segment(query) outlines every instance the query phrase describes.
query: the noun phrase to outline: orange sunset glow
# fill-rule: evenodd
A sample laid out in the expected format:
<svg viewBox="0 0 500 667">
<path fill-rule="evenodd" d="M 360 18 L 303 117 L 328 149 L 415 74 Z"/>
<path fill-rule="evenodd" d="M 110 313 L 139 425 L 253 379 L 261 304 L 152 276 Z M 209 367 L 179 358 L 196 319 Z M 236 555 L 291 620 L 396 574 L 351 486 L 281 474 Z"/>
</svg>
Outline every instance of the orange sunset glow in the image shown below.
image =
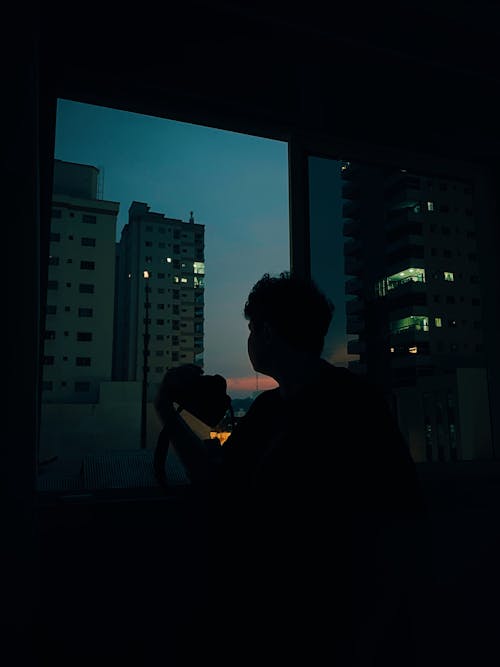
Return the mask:
<svg viewBox="0 0 500 667">
<path fill-rule="evenodd" d="M 259 391 L 273 389 L 278 386 L 277 382 L 272 378 L 268 376 L 260 376 L 250 375 L 252 376 L 240 377 L 232 377 L 226 378 L 228 393 L 232 393 L 245 394 L 249 395 L 258 390 Z"/>
</svg>

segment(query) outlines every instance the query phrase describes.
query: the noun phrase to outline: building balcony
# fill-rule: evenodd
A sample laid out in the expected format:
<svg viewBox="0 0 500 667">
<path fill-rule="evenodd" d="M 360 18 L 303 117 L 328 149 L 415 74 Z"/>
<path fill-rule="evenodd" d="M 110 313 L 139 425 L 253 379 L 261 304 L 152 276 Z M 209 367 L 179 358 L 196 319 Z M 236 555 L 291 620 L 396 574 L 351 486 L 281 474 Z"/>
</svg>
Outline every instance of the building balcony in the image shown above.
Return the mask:
<svg viewBox="0 0 500 667">
<path fill-rule="evenodd" d="M 341 194 L 343 199 L 355 200 L 359 197 L 360 191 L 359 186 L 357 182 L 348 182 L 342 186 Z"/>
<path fill-rule="evenodd" d="M 341 178 L 344 180 L 350 180 L 356 176 L 359 172 L 359 167 L 357 164 L 350 162 L 345 162 L 341 168 Z"/>
<path fill-rule="evenodd" d="M 386 231 L 391 231 L 405 226 L 410 223 L 421 222 L 422 218 L 421 213 L 416 212 L 413 206 L 409 207 L 401 208 L 391 212 L 390 216 L 387 216 L 385 224 Z"/>
<path fill-rule="evenodd" d="M 347 354 L 358 355 L 363 354 L 366 350 L 366 342 L 358 339 L 359 340 L 349 340 L 347 343 Z"/>
<path fill-rule="evenodd" d="M 366 374 L 367 370 L 367 368 L 366 364 L 358 360 L 354 361 L 349 361 L 348 364 L 348 369 L 352 372 L 356 373 L 357 374 Z"/>
<path fill-rule="evenodd" d="M 417 250 L 420 247 L 414 246 L 410 246 L 407 251 L 402 250 L 401 253 L 397 252 L 397 251 L 385 256 L 385 270 L 388 275 L 393 275 L 406 270 L 410 267 L 419 267 L 423 266 L 424 259 Z"/>
<path fill-rule="evenodd" d="M 406 234 L 397 240 L 390 243 L 386 245 L 385 250 L 386 255 L 390 255 L 407 247 L 412 248 L 419 246 L 423 246 L 423 237 L 420 235 Z"/>
<path fill-rule="evenodd" d="M 400 345 L 408 345 L 409 347 L 420 342 L 425 342 L 429 340 L 429 331 L 421 328 L 408 327 L 397 331 L 390 332 L 389 337 L 389 342 Z"/>
<path fill-rule="evenodd" d="M 359 220 L 354 219 L 352 220 L 348 220 L 344 222 L 343 229 L 343 235 L 346 237 L 354 237 L 358 235 L 360 230 L 360 224 Z"/>
<path fill-rule="evenodd" d="M 343 218 L 357 218 L 360 210 L 360 206 L 358 201 L 348 201 L 343 204 L 342 209 L 342 214 Z"/>
<path fill-rule="evenodd" d="M 360 274 L 363 267 L 363 262 L 357 258 L 350 256 L 344 257 L 344 266 L 345 274 L 348 275 L 356 276 Z"/>
<path fill-rule="evenodd" d="M 364 309 L 364 303 L 360 298 L 355 298 L 346 302 L 345 310 L 347 315 L 359 315 Z"/>
<path fill-rule="evenodd" d="M 395 284 L 386 292 L 387 306 L 389 309 L 394 308 L 399 308 L 398 303 L 400 302 L 400 298 L 408 295 L 408 304 L 412 305 L 412 309 L 424 304 L 421 300 L 426 298 L 421 296 L 427 294 L 427 285 L 423 282 L 416 282 L 411 278 L 406 278 Z M 414 301 L 412 301 L 412 295 L 416 295 Z"/>
<path fill-rule="evenodd" d="M 349 240 L 344 243 L 344 256 L 352 256 L 357 254 L 361 250 L 363 243 L 359 240 Z"/>
<path fill-rule="evenodd" d="M 416 353 L 414 354 L 410 354 L 403 356 L 397 356 L 391 355 L 390 358 L 391 368 L 414 368 L 420 366 L 431 366 L 431 356 L 428 354 L 420 354 Z"/>
<path fill-rule="evenodd" d="M 418 205 L 422 197 L 422 195 L 420 191 L 416 189 L 405 187 L 403 187 L 385 198 L 386 205 L 388 209 L 395 209 L 409 205 Z"/>
<path fill-rule="evenodd" d="M 356 277 L 357 278 L 352 278 L 346 281 L 345 286 L 345 293 L 349 295 L 360 295 L 363 290 L 363 283 L 361 279 Z"/>
<path fill-rule="evenodd" d="M 364 330 L 365 325 L 364 318 L 359 315 L 349 315 L 346 319 L 346 334 L 358 334 Z"/>
</svg>

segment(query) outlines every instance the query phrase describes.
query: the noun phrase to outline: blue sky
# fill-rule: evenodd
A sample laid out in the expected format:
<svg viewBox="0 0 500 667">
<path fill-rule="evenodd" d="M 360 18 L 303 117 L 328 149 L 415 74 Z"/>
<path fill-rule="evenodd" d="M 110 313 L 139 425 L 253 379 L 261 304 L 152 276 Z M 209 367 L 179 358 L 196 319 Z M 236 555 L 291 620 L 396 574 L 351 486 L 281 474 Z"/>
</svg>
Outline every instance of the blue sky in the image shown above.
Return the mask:
<svg viewBox="0 0 500 667">
<path fill-rule="evenodd" d="M 248 360 L 246 350 L 247 324 L 242 315 L 245 299 L 253 284 L 266 272 L 273 274 L 289 269 L 288 148 L 286 143 L 258 137 L 59 99 L 56 126 L 55 155 L 58 159 L 93 165 L 103 170 L 103 199 L 120 202 L 116 240 L 128 218 L 128 208 L 133 200 L 145 202 L 156 212 L 187 221 L 192 210 L 196 222 L 205 225 L 206 290 L 205 295 L 205 373 L 220 373 L 228 378 L 235 378 L 233 396 L 247 395 L 249 378 L 254 388 L 255 374 Z M 337 228 L 340 222 L 331 218 L 338 213 L 338 199 L 332 200 L 328 193 L 335 175 L 332 161 L 324 161 L 317 172 L 316 218 L 328 226 Z M 319 280 L 336 302 L 343 297 L 343 281 L 333 280 L 331 271 L 321 265 L 333 261 L 338 272 L 338 255 L 320 253 L 323 264 L 317 263 Z M 342 320 L 344 305 L 337 303 L 336 320 Z M 323 248 L 325 239 L 320 234 L 318 248 Z M 259 388 L 265 387 L 265 378 L 259 378 Z"/>
</svg>

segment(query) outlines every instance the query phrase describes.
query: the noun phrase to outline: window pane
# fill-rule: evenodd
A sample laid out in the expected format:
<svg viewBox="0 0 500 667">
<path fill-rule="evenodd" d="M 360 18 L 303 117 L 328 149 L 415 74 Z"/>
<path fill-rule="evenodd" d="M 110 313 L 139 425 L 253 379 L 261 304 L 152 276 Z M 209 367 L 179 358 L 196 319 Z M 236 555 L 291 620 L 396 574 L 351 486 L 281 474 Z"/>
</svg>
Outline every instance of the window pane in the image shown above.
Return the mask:
<svg viewBox="0 0 500 667">
<path fill-rule="evenodd" d="M 492 291 L 477 269 L 483 223 L 475 196 L 475 178 L 471 175 L 435 174 L 433 168 L 414 170 L 398 165 L 378 165 L 352 161 L 309 157 L 311 264 L 312 275 L 334 301 L 336 309 L 324 356 L 338 365 L 347 365 L 354 372 L 364 374 L 381 389 L 397 418 L 416 462 L 484 459 L 493 457 L 489 403 L 488 359 L 483 343 L 487 332 L 483 325 L 482 308 L 486 298 L 492 308 Z M 479 263 L 485 277 L 489 265 Z M 441 406 L 447 403 L 451 408 L 445 412 Z"/>
<path fill-rule="evenodd" d="M 43 374 L 40 461 L 58 457 L 58 462 L 42 468 L 44 476 L 58 465 L 72 474 L 79 471 L 83 457 L 113 450 L 138 450 L 141 446 L 141 395 L 145 357 L 150 358 L 147 367 L 147 448 L 154 448 L 160 427 L 152 403 L 165 370 L 181 363 L 197 363 L 207 374 L 220 373 L 228 380 L 228 391 L 236 402 L 275 384 L 270 378 L 256 377 L 247 357 L 246 343 L 248 332 L 242 309 L 251 287 L 266 271 L 273 274 L 289 269 L 288 169 L 287 145 L 282 142 L 59 99 L 57 112 L 53 204 L 50 234 L 50 255 L 59 261 L 47 260 L 48 284 Z"/>
</svg>

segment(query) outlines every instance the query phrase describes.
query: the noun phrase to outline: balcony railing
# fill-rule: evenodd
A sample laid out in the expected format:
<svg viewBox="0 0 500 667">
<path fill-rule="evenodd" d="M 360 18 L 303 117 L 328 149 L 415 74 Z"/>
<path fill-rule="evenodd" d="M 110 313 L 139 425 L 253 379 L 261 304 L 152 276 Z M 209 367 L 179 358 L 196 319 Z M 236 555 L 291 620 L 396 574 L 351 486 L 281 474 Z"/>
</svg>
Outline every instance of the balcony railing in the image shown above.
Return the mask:
<svg viewBox="0 0 500 667">
<path fill-rule="evenodd" d="M 359 278 L 352 278 L 347 280 L 345 284 L 345 293 L 349 295 L 358 295 L 362 293 L 363 287 L 363 281 Z"/>
<path fill-rule="evenodd" d="M 343 204 L 342 209 L 342 216 L 345 218 L 355 218 L 358 216 L 360 208 L 358 201 L 348 201 Z"/>
<path fill-rule="evenodd" d="M 351 340 L 347 342 L 347 353 L 349 354 L 358 355 L 364 353 L 366 350 L 366 342 L 359 340 Z"/>
<path fill-rule="evenodd" d="M 360 274 L 362 270 L 363 266 L 363 262 L 357 258 L 350 256 L 344 257 L 344 269 L 346 275 L 351 275 L 356 276 Z"/>
<path fill-rule="evenodd" d="M 346 320 L 346 330 L 347 334 L 358 334 L 364 330 L 365 325 L 364 318 L 357 315 L 349 315 Z"/>
<path fill-rule="evenodd" d="M 347 303 L 345 309 L 347 315 L 354 315 L 359 314 L 363 311 L 364 307 L 364 302 L 360 299 L 356 298 L 345 302 Z"/>
<path fill-rule="evenodd" d="M 414 211 L 413 207 L 406 208 L 403 208 L 398 211 L 392 213 L 390 217 L 386 217 L 385 227 L 386 231 L 391 231 L 399 228 L 409 223 L 420 222 L 422 219 L 422 214 Z"/>
<path fill-rule="evenodd" d="M 347 199 L 354 200 L 358 198 L 360 193 L 359 185 L 354 182 L 343 184 L 341 193 L 343 199 Z"/>
<path fill-rule="evenodd" d="M 350 256 L 354 255 L 360 251 L 362 247 L 362 242 L 359 240 L 349 240 L 344 243 L 344 256 Z"/>
<path fill-rule="evenodd" d="M 360 224 L 359 220 L 352 219 L 354 220 L 348 220 L 344 222 L 343 229 L 343 235 L 347 237 L 352 237 L 357 236 L 360 230 Z"/>
<path fill-rule="evenodd" d="M 412 248 L 416 246 L 423 246 L 423 237 L 421 236 L 408 234 L 386 245 L 385 250 L 386 255 L 393 253 L 408 247 Z"/>
</svg>

